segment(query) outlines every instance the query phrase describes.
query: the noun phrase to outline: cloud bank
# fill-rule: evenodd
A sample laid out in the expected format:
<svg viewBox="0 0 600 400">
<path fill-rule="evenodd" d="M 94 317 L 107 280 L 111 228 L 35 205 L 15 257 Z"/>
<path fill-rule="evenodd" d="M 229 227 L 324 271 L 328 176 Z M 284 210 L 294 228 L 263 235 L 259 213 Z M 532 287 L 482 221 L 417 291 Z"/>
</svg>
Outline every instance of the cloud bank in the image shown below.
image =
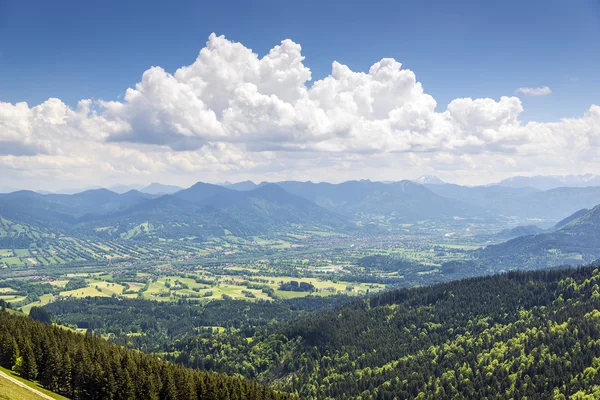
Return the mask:
<svg viewBox="0 0 600 400">
<path fill-rule="evenodd" d="M 434 172 L 451 181 L 476 183 L 517 173 L 566 173 L 599 172 L 600 106 L 593 105 L 578 118 L 560 120 L 552 123 L 520 122 L 519 117 L 523 107 L 519 97 L 483 98 L 459 98 L 450 102 L 445 110 L 437 110 L 436 100 L 425 91 L 413 72 L 394 59 L 385 58 L 373 64 L 367 72 L 352 71 L 349 67 L 334 61 L 329 76 L 312 82 L 311 71 L 305 66 L 300 44 L 285 40 L 261 57 L 243 45 L 212 34 L 194 63 L 180 68 L 172 74 L 159 67 L 147 69 L 136 86 L 127 90 L 122 101 L 82 100 L 73 109 L 54 97 L 33 108 L 25 103 L 0 103 L 0 173 L 7 182 L 86 184 L 161 180 L 165 182 L 184 184 L 199 180 L 210 181 L 252 179 L 304 179 L 337 181 L 356 178 L 399 179 Z M 524 95 L 541 95 L 551 93 L 549 87 L 518 89 Z"/>
</svg>

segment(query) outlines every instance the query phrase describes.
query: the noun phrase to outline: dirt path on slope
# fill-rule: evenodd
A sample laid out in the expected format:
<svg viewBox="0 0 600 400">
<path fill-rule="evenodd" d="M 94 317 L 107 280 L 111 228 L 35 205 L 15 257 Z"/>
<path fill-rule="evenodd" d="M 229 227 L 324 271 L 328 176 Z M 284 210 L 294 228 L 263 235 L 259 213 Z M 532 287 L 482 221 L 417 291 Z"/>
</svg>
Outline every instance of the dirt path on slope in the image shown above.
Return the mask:
<svg viewBox="0 0 600 400">
<path fill-rule="evenodd" d="M 13 377 L 7 374 L 2 371 L 0 371 L 0 377 L 8 380 L 13 383 L 34 393 L 40 397 L 49 400 L 55 400 L 55 399 L 31 387 L 26 385 Z"/>
</svg>

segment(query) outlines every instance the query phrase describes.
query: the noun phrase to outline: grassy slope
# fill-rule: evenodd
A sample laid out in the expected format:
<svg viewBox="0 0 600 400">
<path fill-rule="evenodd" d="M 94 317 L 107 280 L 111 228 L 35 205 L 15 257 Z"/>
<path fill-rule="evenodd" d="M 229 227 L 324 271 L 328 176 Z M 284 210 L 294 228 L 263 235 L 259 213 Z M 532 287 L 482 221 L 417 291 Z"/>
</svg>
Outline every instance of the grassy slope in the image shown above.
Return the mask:
<svg viewBox="0 0 600 400">
<path fill-rule="evenodd" d="M 0 378 L 0 400 L 24 400 L 33 399 L 37 400 L 42 398 L 36 395 L 30 391 L 15 384 L 1 377 Z"/>
<path fill-rule="evenodd" d="M 33 400 L 42 399 L 42 397 L 38 396 L 33 392 L 19 386 L 7 380 L 0 377 L 0 400 Z M 1 371 L 25 384 L 26 385 L 39 391 L 53 398 L 60 400 L 68 400 L 67 398 L 49 391 L 43 388 L 36 383 L 21 378 L 16 374 L 6 368 L 0 367 L 0 371 Z"/>
</svg>

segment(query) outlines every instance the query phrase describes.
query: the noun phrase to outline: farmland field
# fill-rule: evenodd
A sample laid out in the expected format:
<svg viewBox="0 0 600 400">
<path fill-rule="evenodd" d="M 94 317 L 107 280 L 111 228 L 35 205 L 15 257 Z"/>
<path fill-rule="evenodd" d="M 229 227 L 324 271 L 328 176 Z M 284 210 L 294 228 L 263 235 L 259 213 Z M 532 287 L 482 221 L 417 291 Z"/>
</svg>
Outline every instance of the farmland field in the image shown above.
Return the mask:
<svg viewBox="0 0 600 400">
<path fill-rule="evenodd" d="M 209 301 L 232 299 L 251 301 L 301 298 L 308 296 L 327 296 L 343 294 L 362 297 L 391 287 L 412 287 L 449 279 L 442 273 L 441 266 L 444 262 L 465 260 L 465 253 L 482 245 L 472 234 L 445 236 L 448 231 L 441 227 L 439 234 L 423 236 L 420 224 L 410 228 L 418 230 L 412 233 L 367 237 L 317 231 L 310 231 L 243 238 L 229 234 L 200 241 L 193 237 L 179 240 L 164 238 L 152 242 L 134 241 L 127 238 L 107 240 L 63 235 L 53 235 L 3 220 L 3 229 L 39 238 L 26 248 L 0 249 L 0 268 L 4 267 L 3 278 L 20 277 L 47 285 L 42 293 L 34 286 L 24 289 L 4 287 L 0 293 L 3 299 L 26 312 L 33 306 L 68 298 L 109 297 L 154 300 L 164 302 L 187 300 L 205 303 Z M 410 263 L 411 269 L 399 273 L 386 267 L 367 265 L 363 260 L 379 256 L 390 257 Z M 134 229 L 146 230 L 152 227 L 143 223 Z M 458 271 L 466 276 L 473 272 Z M 125 231 L 124 236 L 136 234 Z M 33 288 L 37 295 L 30 295 Z"/>
</svg>

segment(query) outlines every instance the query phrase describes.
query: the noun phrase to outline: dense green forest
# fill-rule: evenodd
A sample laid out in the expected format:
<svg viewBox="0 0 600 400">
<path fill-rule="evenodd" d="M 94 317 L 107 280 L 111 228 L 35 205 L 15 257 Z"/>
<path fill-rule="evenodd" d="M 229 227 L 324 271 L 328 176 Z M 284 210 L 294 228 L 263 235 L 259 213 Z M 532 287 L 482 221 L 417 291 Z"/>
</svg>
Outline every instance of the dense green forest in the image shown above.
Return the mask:
<svg viewBox="0 0 600 400">
<path fill-rule="evenodd" d="M 339 307 L 353 298 L 345 295 L 323 297 L 316 296 L 278 301 L 262 301 L 250 302 L 242 300 L 226 300 L 201 303 L 180 300 L 176 303 L 134 299 L 92 298 L 77 300 L 65 300 L 52 303 L 44 308 L 54 316 L 55 323 L 89 330 L 101 335 L 109 335 L 114 342 L 149 352 L 161 352 L 168 348 L 172 342 L 202 333 L 213 333 L 212 327 L 219 327 L 236 330 L 245 336 L 252 336 L 257 328 L 268 324 L 272 324 L 322 310 Z"/>
<path fill-rule="evenodd" d="M 492 398 L 598 398 L 600 391 L 600 271 L 595 267 L 573 269 L 520 272 L 451 282 L 430 287 L 392 291 L 330 311 L 282 324 L 267 332 L 261 331 L 249 340 L 232 332 L 198 336 L 173 343 L 170 351 L 176 361 L 195 367 L 245 375 L 286 391 L 317 399 Z"/>
<path fill-rule="evenodd" d="M 545 398 L 598 398 L 600 394 L 600 271 L 597 265 L 585 267 L 508 273 L 492 276 L 461 280 L 427 287 L 389 291 L 366 299 L 336 304 L 315 303 L 316 299 L 297 299 L 305 303 L 273 303 L 213 302 L 203 306 L 188 303 L 166 304 L 137 300 L 94 299 L 60 302 L 45 307 L 56 313 L 55 319 L 64 322 L 68 320 L 93 323 L 97 332 L 110 333 L 121 328 L 120 343 L 155 351 L 166 359 L 189 367 L 245 377 L 283 391 L 314 399 L 344 399 Z M 192 334 L 176 334 L 178 325 L 188 328 L 201 321 L 229 328 L 224 330 L 197 330 Z M 152 335 L 152 318 L 163 334 L 163 340 Z M 138 328 L 139 342 L 123 332 Z"/>
<path fill-rule="evenodd" d="M 48 389 L 72 399 L 145 399 L 167 400 L 242 399 L 289 399 L 295 396 L 275 392 L 263 386 L 246 380 L 193 370 L 161 360 L 156 357 L 115 345 L 93 335 L 82 335 L 57 326 L 47 325 L 29 318 L 5 312 L 0 312 L 0 365 L 15 369 L 24 379 L 37 380 Z"/>
</svg>

